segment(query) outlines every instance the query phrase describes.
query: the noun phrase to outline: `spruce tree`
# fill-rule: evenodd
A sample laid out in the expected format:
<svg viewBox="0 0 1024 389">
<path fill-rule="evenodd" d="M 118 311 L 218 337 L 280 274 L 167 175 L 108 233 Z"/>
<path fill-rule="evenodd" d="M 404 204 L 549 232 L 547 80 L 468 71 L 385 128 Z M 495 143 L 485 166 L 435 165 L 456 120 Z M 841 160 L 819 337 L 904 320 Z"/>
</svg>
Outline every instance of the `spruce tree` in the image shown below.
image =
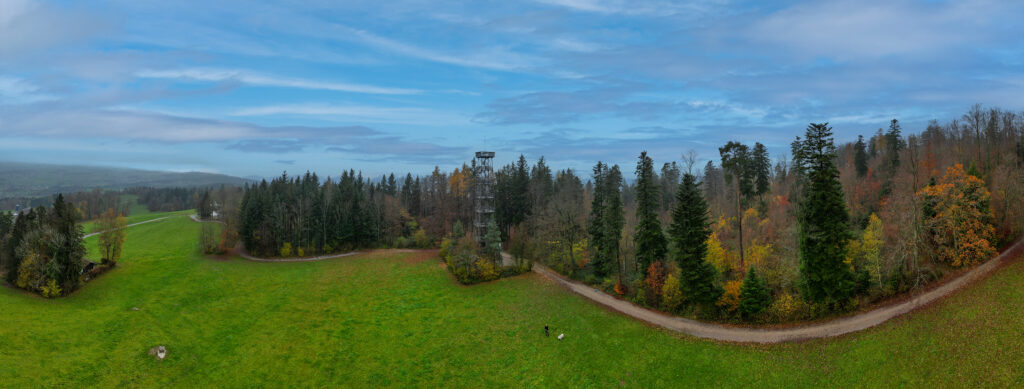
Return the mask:
<svg viewBox="0 0 1024 389">
<path fill-rule="evenodd" d="M 623 269 L 619 262 L 620 239 L 625 221 L 623 210 L 623 204 L 621 190 L 623 182 L 621 172 L 618 165 L 614 165 L 608 171 L 605 183 L 605 204 L 603 215 L 604 227 L 602 231 L 602 254 L 606 261 L 606 275 L 614 271 L 621 277 Z"/>
<path fill-rule="evenodd" d="M 500 231 L 497 225 L 495 218 L 493 216 L 487 221 L 486 233 L 484 237 L 484 247 L 485 255 L 493 259 L 498 264 L 502 263 L 501 256 L 501 245 L 502 243 Z"/>
<path fill-rule="evenodd" d="M 857 141 L 854 146 L 855 150 L 855 166 L 856 172 L 858 177 L 864 177 L 866 174 L 868 169 L 867 162 L 867 156 L 866 147 L 863 136 L 859 135 Z"/>
<path fill-rule="evenodd" d="M 605 252 L 604 247 L 605 242 L 604 238 L 605 222 L 604 218 L 605 206 L 606 180 L 607 170 L 606 165 L 599 161 L 593 169 L 593 196 L 587 230 L 590 236 L 590 246 L 594 248 L 595 254 L 594 267 L 595 275 L 599 277 L 603 277 L 611 274 L 611 266 L 608 264 L 609 260 L 604 256 Z"/>
<path fill-rule="evenodd" d="M 765 311 L 771 303 L 771 297 L 765 281 L 757 275 L 753 265 L 748 271 L 740 290 L 740 296 L 739 310 L 743 317 L 748 320 Z"/>
<path fill-rule="evenodd" d="M 759 142 L 755 144 L 752 155 L 753 172 L 755 177 L 754 184 L 754 193 L 759 196 L 766 194 L 770 188 L 770 184 L 771 164 L 769 156 L 765 146 Z"/>
<path fill-rule="evenodd" d="M 906 146 L 905 141 L 901 136 L 901 127 L 897 119 L 891 119 L 890 126 L 888 131 L 885 135 L 886 145 L 890 169 L 894 169 L 889 172 L 894 173 L 896 167 L 900 165 L 899 152 Z"/>
<path fill-rule="evenodd" d="M 660 204 L 660 194 L 654 173 L 652 160 L 644 150 L 639 157 L 636 169 L 637 180 L 636 187 L 637 205 L 636 214 L 637 224 L 634 236 L 636 259 L 641 269 L 646 269 L 651 263 L 664 259 L 667 252 L 667 241 L 664 235 L 657 212 Z"/>
<path fill-rule="evenodd" d="M 804 160 L 801 170 L 806 179 L 798 213 L 800 260 L 800 285 L 803 297 L 811 302 L 839 303 L 851 298 L 855 285 L 854 276 L 845 261 L 850 234 L 848 228 L 848 215 L 835 161 L 835 148 L 832 137 L 832 129 L 826 124 L 812 124 L 807 127 L 806 135 L 801 146 L 801 154 Z"/>
<path fill-rule="evenodd" d="M 708 205 L 695 178 L 691 173 L 686 173 L 676 192 L 676 199 L 672 214 L 672 222 L 669 229 L 670 238 L 675 246 L 675 260 L 680 270 L 680 289 L 687 300 L 696 303 L 711 303 L 717 300 L 723 291 L 715 282 L 718 273 L 714 266 L 705 259 L 707 252 L 707 239 L 711 232 L 708 220 Z"/>
</svg>

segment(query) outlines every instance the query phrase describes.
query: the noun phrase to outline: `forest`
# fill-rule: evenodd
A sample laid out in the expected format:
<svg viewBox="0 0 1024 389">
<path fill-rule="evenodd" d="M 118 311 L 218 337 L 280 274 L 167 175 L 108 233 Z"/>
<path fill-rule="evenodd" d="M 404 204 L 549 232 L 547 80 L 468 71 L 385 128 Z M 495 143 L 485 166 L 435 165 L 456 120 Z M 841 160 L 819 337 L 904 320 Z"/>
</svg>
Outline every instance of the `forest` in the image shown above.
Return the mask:
<svg viewBox="0 0 1024 389">
<path fill-rule="evenodd" d="M 524 156 L 496 171 L 495 225 L 504 249 L 516 257 L 541 262 L 564 274 L 649 307 L 709 320 L 771 322 L 803 320 L 854 309 L 915 289 L 988 259 L 1022 232 L 1024 195 L 1024 147 L 1021 142 L 1024 120 L 1019 113 L 974 106 L 963 116 L 944 124 L 933 121 L 920 133 L 905 135 L 898 119 L 854 142 L 835 145 L 828 123 L 811 124 L 791 144 L 789 156 L 770 157 L 764 145 L 729 142 L 719 148 L 720 158 L 698 168 L 694 152 L 659 166 L 644 152 L 639 155 L 632 180 L 626 181 L 622 167 L 598 162 L 587 177 L 569 169 L 554 171 L 542 157 L 531 165 Z M 298 177 L 283 176 L 245 188 L 237 218 L 238 234 L 247 249 L 258 255 L 286 256 L 322 254 L 371 247 L 444 247 L 446 256 L 468 232 L 473 215 L 473 165 L 465 164 L 449 173 L 436 168 L 429 176 L 396 178 L 393 174 L 370 180 L 351 169 L 335 180 L 308 173 Z"/>
</svg>

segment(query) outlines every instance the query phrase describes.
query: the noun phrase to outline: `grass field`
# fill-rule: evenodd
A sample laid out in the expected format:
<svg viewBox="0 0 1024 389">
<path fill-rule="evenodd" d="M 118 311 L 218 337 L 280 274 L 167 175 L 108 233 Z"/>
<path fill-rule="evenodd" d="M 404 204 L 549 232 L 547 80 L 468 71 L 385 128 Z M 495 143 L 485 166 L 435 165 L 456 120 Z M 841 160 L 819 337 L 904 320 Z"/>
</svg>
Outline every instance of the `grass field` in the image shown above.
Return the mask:
<svg viewBox="0 0 1024 389">
<path fill-rule="evenodd" d="M 49 301 L 11 288 L 0 288 L 0 386 L 200 387 L 417 386 L 611 387 L 728 386 L 787 387 L 929 386 L 933 387 L 1024 386 L 1024 261 L 1015 261 L 991 277 L 934 306 L 870 330 L 837 339 L 768 346 L 724 344 L 666 332 L 607 311 L 532 274 L 470 287 L 458 286 L 432 256 L 414 253 L 381 252 L 321 262 L 275 263 L 207 259 L 195 253 L 198 224 L 181 216 L 130 228 L 122 264 L 69 297 Z M 158 362 L 146 352 L 155 345 L 167 345 L 169 358 Z M 552 327 L 552 338 L 542 336 L 545 323 Z M 95 250 L 95 238 L 88 239 L 89 250 Z M 553 336 L 565 332 L 562 342 Z"/>
<path fill-rule="evenodd" d="M 196 212 L 193 210 L 188 210 L 175 212 L 159 213 L 155 213 L 148 210 L 146 206 L 137 202 L 138 195 L 121 195 L 121 201 L 129 203 L 131 207 L 129 214 L 126 218 L 128 224 L 131 224 L 154 219 L 166 216 L 179 215 L 187 215 Z M 89 220 L 81 223 L 86 234 L 94 232 L 95 226 L 99 220 Z"/>
</svg>

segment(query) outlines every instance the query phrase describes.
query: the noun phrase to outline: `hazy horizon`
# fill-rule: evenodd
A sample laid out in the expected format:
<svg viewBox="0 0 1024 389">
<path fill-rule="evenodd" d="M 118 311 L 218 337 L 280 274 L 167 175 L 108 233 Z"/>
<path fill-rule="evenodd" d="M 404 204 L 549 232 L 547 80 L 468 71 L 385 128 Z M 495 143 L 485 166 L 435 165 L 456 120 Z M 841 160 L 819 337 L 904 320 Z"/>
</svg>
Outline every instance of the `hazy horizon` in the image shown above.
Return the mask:
<svg viewBox="0 0 1024 389">
<path fill-rule="evenodd" d="M 388 172 L 428 174 L 436 164 L 446 171 L 470 160 L 475 150 L 495 150 L 499 166 L 524 154 L 531 162 L 543 155 L 554 168 L 573 168 L 585 175 L 597 160 L 631 166 L 642 149 L 660 165 L 694 149 L 702 160 L 717 159 L 717 148 L 729 140 L 766 143 L 773 158 L 788 153 L 790 141 L 810 122 L 831 122 L 839 144 L 871 133 L 898 117 L 905 132 L 920 132 L 932 118 L 944 122 L 957 118 L 976 103 L 1013 110 L 1024 110 L 1024 44 L 1023 3 L 1011 1 L 951 2 L 947 1 L 815 2 L 545 0 L 521 2 L 368 2 L 278 3 L 109 1 L 83 3 L 0 0 L 0 161 L 107 166 L 166 171 L 193 171 L 264 177 L 310 171 L 333 176 L 352 168 L 371 178 Z"/>
</svg>

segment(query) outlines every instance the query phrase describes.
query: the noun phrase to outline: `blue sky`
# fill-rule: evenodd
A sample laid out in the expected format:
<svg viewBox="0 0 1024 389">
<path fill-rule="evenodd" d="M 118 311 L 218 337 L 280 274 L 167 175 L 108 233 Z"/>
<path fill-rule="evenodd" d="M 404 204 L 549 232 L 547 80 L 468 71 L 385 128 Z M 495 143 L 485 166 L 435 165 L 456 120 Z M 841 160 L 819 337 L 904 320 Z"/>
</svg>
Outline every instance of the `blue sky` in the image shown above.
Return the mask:
<svg viewBox="0 0 1024 389">
<path fill-rule="evenodd" d="M 391 171 L 426 174 L 436 165 L 448 170 L 470 159 L 474 150 L 494 150 L 500 165 L 524 154 L 532 161 L 543 155 L 556 167 L 588 170 L 598 159 L 631 167 L 640 151 L 647 149 L 659 165 L 694 149 L 701 159 L 717 158 L 717 147 L 729 140 L 766 143 L 774 157 L 786 153 L 789 143 L 810 122 L 831 121 L 839 141 L 849 141 L 900 118 L 906 131 L 919 131 L 931 118 L 946 122 L 976 103 L 1024 110 L 1024 3 L 1017 1 L 658 1 L 549 0 L 529 1 L 304 1 L 258 4 L 230 1 L 138 1 L 47 2 L 0 0 L 0 160 L 98 165 L 265 176 L 309 170 L 332 175 L 350 167 L 372 176 Z"/>
</svg>

